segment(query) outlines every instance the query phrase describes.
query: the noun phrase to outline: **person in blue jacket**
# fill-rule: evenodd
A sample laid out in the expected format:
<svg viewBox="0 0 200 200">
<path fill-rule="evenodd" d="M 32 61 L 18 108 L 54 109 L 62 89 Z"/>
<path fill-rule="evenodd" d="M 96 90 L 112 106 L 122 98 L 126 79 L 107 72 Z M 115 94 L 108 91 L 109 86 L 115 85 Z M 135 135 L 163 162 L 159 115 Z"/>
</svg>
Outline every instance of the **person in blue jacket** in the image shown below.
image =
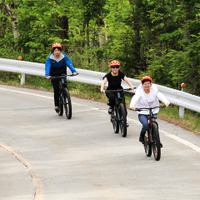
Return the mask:
<svg viewBox="0 0 200 200">
<path fill-rule="evenodd" d="M 45 73 L 46 79 L 50 79 L 52 75 L 53 76 L 59 76 L 63 74 L 67 74 L 67 70 L 66 66 L 68 66 L 74 76 L 78 74 L 71 61 L 68 56 L 61 52 L 62 51 L 62 47 L 60 43 L 54 43 L 52 46 L 52 51 L 48 57 L 45 64 Z M 55 111 L 58 112 L 59 112 L 59 80 L 57 79 L 53 79 L 55 80 L 51 80 L 54 90 L 54 99 Z"/>
</svg>

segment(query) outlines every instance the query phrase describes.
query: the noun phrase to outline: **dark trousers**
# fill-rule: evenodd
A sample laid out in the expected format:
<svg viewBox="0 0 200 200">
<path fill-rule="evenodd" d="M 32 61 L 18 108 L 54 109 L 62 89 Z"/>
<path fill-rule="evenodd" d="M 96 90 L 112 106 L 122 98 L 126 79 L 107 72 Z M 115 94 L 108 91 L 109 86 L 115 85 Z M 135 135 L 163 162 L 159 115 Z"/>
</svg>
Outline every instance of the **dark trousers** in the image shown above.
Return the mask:
<svg viewBox="0 0 200 200">
<path fill-rule="evenodd" d="M 117 97 L 117 93 L 115 92 L 110 92 L 106 93 L 106 96 L 108 97 L 109 101 L 108 105 L 112 107 L 114 107 L 115 103 L 116 100 L 115 100 Z M 127 111 L 125 101 L 124 93 L 123 92 L 120 94 L 123 100 L 122 100 L 125 107 L 126 115 L 127 113 Z"/>
<path fill-rule="evenodd" d="M 51 80 L 53 86 L 54 92 L 54 103 L 55 107 L 58 106 L 59 106 L 59 79 L 53 79 L 55 80 Z"/>
</svg>

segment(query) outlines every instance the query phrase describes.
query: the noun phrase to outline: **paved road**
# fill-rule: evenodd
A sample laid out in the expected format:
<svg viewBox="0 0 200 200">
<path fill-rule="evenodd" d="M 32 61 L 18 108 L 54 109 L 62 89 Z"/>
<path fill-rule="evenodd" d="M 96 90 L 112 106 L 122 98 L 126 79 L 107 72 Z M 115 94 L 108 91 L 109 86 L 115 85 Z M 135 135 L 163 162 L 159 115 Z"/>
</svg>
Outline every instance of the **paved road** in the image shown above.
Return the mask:
<svg viewBox="0 0 200 200">
<path fill-rule="evenodd" d="M 114 134 L 110 123 L 106 105 L 99 103 L 76 98 L 72 98 L 73 106 L 73 116 L 71 120 L 57 116 L 53 109 L 53 94 L 47 92 L 11 87 L 0 85 L 0 189 L 0 199 L 5 200 L 97 200 L 147 200 L 151 199 L 158 200 L 199 200 L 200 192 L 200 137 L 192 133 L 175 126 L 159 120 L 161 139 L 164 146 L 162 150 L 162 156 L 159 162 L 145 156 L 143 147 L 138 141 L 139 134 L 141 126 L 138 122 L 136 113 L 129 110 L 129 125 L 127 138 L 123 138 L 118 134 Z"/>
</svg>

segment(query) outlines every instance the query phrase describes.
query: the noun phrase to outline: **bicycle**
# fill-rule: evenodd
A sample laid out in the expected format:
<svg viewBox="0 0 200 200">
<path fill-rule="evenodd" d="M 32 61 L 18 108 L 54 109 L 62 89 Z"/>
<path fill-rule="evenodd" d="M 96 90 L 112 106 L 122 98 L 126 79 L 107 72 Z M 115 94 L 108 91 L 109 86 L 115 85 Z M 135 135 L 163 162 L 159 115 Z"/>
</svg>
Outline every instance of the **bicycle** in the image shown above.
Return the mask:
<svg viewBox="0 0 200 200">
<path fill-rule="evenodd" d="M 121 92 L 131 90 L 131 88 L 126 88 L 128 89 L 109 90 L 104 91 L 107 93 L 112 92 L 118 93 L 117 94 L 117 98 L 115 100 L 115 104 L 113 110 L 111 114 L 111 119 L 110 119 L 113 126 L 114 131 L 115 133 L 119 133 L 119 129 L 120 127 L 122 137 L 126 137 L 127 135 L 127 114 L 126 110 L 125 105 L 123 102 L 123 98 L 121 96 Z"/>
<path fill-rule="evenodd" d="M 70 75 L 63 74 L 59 76 L 52 76 L 50 79 L 52 80 L 59 79 L 59 108 L 58 115 L 61 116 L 63 115 L 63 106 L 65 110 L 65 114 L 67 118 L 67 119 L 71 119 L 72 115 L 72 106 L 70 94 L 67 86 L 67 76 L 76 76 L 72 74 Z"/>
<path fill-rule="evenodd" d="M 150 108 L 136 108 L 136 111 L 147 110 L 149 110 L 149 116 L 148 121 L 149 119 L 148 126 L 148 130 L 145 134 L 144 139 L 144 147 L 146 155 L 149 157 L 153 154 L 152 153 L 153 151 L 154 159 L 157 161 L 159 161 L 161 157 L 161 151 L 162 145 L 160 141 L 159 132 L 158 124 L 156 120 L 157 118 L 153 116 L 153 109 L 158 108 L 164 108 L 167 106 L 163 105 L 162 106 L 158 106 Z"/>
</svg>

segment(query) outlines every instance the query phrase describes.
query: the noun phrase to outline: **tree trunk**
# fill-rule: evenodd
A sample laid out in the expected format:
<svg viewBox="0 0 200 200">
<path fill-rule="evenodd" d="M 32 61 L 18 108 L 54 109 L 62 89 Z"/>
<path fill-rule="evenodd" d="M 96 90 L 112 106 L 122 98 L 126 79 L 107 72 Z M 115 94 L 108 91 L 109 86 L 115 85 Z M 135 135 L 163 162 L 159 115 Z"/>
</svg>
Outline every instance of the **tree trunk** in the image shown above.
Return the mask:
<svg viewBox="0 0 200 200">
<path fill-rule="evenodd" d="M 8 14 L 11 18 L 12 22 L 12 27 L 14 39 L 16 39 L 19 35 L 17 28 L 18 22 L 18 16 L 17 14 L 13 12 L 18 6 L 17 2 L 18 1 L 14 0 L 9 6 L 6 1 L 2 4 L 4 4 L 4 12 Z"/>
<path fill-rule="evenodd" d="M 105 24 L 102 18 L 100 17 L 98 17 L 97 20 L 98 29 L 99 31 L 98 30 L 99 40 L 99 45 L 100 47 L 104 45 L 106 42 L 106 34 L 102 32 L 104 31 L 102 29 L 104 28 Z"/>
</svg>

